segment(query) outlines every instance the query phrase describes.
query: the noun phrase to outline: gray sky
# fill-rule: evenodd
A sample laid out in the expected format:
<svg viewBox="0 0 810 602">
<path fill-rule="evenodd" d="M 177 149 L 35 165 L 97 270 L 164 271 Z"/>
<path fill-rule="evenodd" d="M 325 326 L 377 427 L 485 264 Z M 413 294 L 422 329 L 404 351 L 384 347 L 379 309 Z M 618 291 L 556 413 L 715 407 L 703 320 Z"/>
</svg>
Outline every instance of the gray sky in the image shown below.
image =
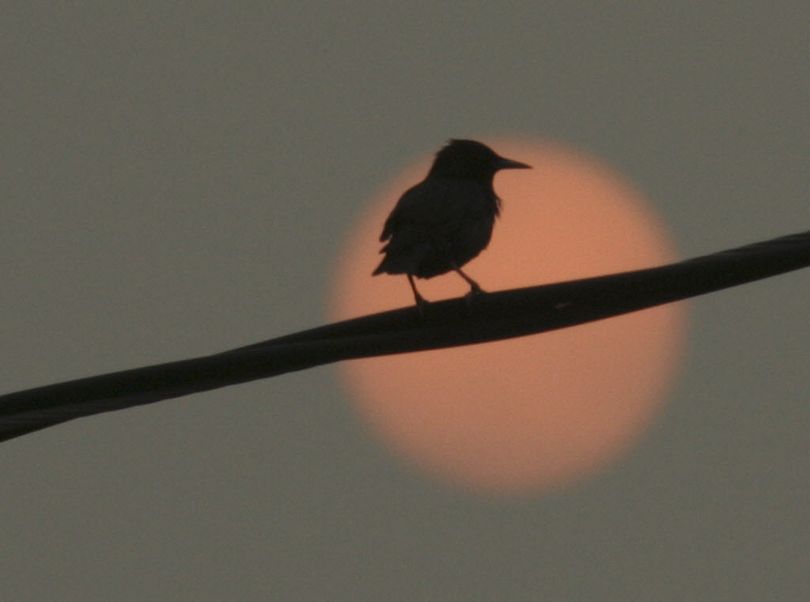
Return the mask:
<svg viewBox="0 0 810 602">
<path fill-rule="evenodd" d="M 353 3 L 181 4 L 93 3 L 12 3 L 0 13 L 2 235 L 0 239 L 2 391 L 213 352 L 323 323 L 326 289 L 338 245 L 366 199 L 417 154 L 432 151 L 448 137 L 517 134 L 555 139 L 600 157 L 642 188 L 666 221 L 684 257 L 808 229 L 807 6 L 805 2 L 401 3 Z M 798 272 L 695 300 L 689 356 L 667 410 L 632 454 L 612 470 L 567 492 L 532 500 L 494 500 L 466 495 L 424 479 L 390 456 L 362 427 L 329 367 L 74 422 L 3 444 L 0 456 L 0 598 L 7 600 L 594 600 L 719 601 L 800 600 L 810 595 L 808 508 L 809 480 L 808 273 Z"/>
</svg>

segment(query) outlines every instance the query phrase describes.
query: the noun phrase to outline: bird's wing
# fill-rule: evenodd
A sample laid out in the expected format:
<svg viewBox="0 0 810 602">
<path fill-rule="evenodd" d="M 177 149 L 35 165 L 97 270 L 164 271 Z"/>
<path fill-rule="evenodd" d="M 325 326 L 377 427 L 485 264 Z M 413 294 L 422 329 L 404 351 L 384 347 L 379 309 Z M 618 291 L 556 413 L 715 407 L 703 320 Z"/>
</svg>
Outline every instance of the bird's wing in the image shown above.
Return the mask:
<svg viewBox="0 0 810 602">
<path fill-rule="evenodd" d="M 458 221 L 471 211 L 481 210 L 475 199 L 481 196 L 481 190 L 476 184 L 455 180 L 427 179 L 405 191 L 386 221 L 379 241 L 387 241 L 398 231 L 404 228 L 412 228 L 438 234 Z"/>
</svg>

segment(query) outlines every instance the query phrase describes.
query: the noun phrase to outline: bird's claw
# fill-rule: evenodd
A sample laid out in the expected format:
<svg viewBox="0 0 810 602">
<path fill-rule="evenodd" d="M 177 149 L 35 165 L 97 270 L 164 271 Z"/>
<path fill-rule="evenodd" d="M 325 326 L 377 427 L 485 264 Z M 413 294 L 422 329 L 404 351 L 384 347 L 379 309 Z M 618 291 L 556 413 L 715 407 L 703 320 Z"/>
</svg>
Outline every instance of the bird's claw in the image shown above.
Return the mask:
<svg viewBox="0 0 810 602">
<path fill-rule="evenodd" d="M 425 298 L 418 294 L 415 298 L 415 305 L 420 317 L 420 318 L 424 318 L 425 314 L 425 310 L 429 303 Z"/>
<path fill-rule="evenodd" d="M 485 292 L 479 285 L 475 284 L 471 286 L 470 291 L 466 294 L 464 298 L 468 313 L 472 313 L 474 307 L 475 299 L 485 294 Z"/>
</svg>

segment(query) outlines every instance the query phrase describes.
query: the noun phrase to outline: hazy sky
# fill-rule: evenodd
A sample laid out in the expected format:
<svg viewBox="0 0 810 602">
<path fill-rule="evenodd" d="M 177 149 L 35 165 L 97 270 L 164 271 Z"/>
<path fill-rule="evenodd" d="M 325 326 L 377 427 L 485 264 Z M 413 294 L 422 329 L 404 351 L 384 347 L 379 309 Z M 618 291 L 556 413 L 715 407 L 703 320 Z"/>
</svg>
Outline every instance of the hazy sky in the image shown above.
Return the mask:
<svg viewBox="0 0 810 602">
<path fill-rule="evenodd" d="M 582 149 L 621 171 L 650 197 L 685 257 L 808 229 L 808 51 L 806 2 L 354 3 L 154 3 L 12 3 L 0 10 L 2 220 L 0 224 L 2 391 L 213 352 L 321 324 L 336 250 L 363 203 L 404 165 L 451 137 L 539 136 Z M 467 495 L 425 479 L 385 451 L 356 418 L 330 367 L 72 422 L 3 444 L 0 454 L 0 598 L 7 600 L 482 600 L 719 601 L 799 600 L 810 596 L 810 484 L 809 274 L 801 271 L 693 301 L 691 342 L 685 367 L 664 415 L 625 462 L 572 490 L 537 499 L 495 500 Z"/>
</svg>

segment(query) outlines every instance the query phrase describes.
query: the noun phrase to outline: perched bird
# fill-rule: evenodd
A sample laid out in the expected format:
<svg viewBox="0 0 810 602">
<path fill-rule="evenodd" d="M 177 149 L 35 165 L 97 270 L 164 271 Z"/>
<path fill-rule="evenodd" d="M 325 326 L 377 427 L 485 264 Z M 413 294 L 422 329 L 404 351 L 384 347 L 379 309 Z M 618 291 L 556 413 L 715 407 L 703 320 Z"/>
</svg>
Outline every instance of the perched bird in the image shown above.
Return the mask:
<svg viewBox="0 0 810 602">
<path fill-rule="evenodd" d="M 482 289 L 475 281 L 462 271 L 461 267 L 485 249 L 490 241 L 495 220 L 499 213 L 501 200 L 496 195 L 493 186 L 493 179 L 496 172 L 503 169 L 523 169 L 531 166 L 501 157 L 487 146 L 477 141 L 453 139 L 438 152 L 425 179 L 409 189 L 403 194 L 385 222 L 380 241 L 387 242 L 380 251 L 386 255 L 372 274 L 406 274 L 418 307 L 422 307 L 426 302 L 416 288 L 414 277 L 427 279 L 451 271 L 458 273 L 471 287 L 470 295 L 481 293 Z"/>
</svg>

